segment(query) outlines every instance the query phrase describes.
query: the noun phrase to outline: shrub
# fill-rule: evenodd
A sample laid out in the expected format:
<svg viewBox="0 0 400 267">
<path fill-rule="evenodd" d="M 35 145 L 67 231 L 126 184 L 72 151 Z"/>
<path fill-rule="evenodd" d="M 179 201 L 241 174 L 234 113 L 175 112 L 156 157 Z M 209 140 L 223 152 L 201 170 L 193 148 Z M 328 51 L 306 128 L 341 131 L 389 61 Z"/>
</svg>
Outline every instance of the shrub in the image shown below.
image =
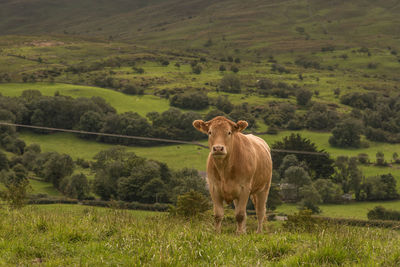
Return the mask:
<svg viewBox="0 0 400 267">
<path fill-rule="evenodd" d="M 338 147 L 352 147 L 359 148 L 361 145 L 361 141 L 360 137 L 362 130 L 362 125 L 359 121 L 352 119 L 348 119 L 338 124 L 332 131 L 332 135 L 329 139 L 329 143 L 333 146 Z"/>
<path fill-rule="evenodd" d="M 297 94 L 296 99 L 298 104 L 304 106 L 308 104 L 312 97 L 313 93 L 310 91 L 305 89 L 301 89 Z"/>
<path fill-rule="evenodd" d="M 203 70 L 201 66 L 199 65 L 194 65 L 196 66 L 192 66 L 192 72 L 195 74 L 201 74 L 202 70 Z"/>
<path fill-rule="evenodd" d="M 393 220 L 400 221 L 400 211 L 390 210 L 391 209 L 386 209 L 382 206 L 376 206 L 374 209 L 370 210 L 367 214 L 368 219 L 371 220 Z"/>
<path fill-rule="evenodd" d="M 191 217 L 199 215 L 210 209 L 210 204 L 208 199 L 202 194 L 198 192 L 194 191 L 191 191 L 187 193 L 179 196 L 178 195 L 177 206 L 176 204 L 176 209 L 172 209 L 170 210 L 171 214 L 175 213 L 178 215 L 186 217 Z"/>
<path fill-rule="evenodd" d="M 368 154 L 364 153 L 360 153 L 359 155 L 358 153 L 358 159 L 359 163 L 364 164 L 369 164 L 370 162 Z"/>
<path fill-rule="evenodd" d="M 301 200 L 299 204 L 299 208 L 302 210 L 311 210 L 312 212 L 317 214 L 321 212 L 320 208 L 318 206 L 322 201 L 321 197 L 319 193 L 313 185 L 306 185 L 302 187 L 301 187 L 299 192 Z"/>
<path fill-rule="evenodd" d="M 379 150 L 376 154 L 376 165 L 381 166 L 386 166 L 387 164 L 384 157 L 384 153 L 380 151 Z"/>
<path fill-rule="evenodd" d="M 218 96 L 218 98 L 216 100 L 215 106 L 220 110 L 227 114 L 233 111 L 234 106 L 229 100 L 227 96 Z"/>
<path fill-rule="evenodd" d="M 85 175 L 81 173 L 82 174 L 77 174 L 63 178 L 60 183 L 60 188 L 63 193 L 67 196 L 73 198 L 79 199 L 83 199 L 87 197 L 90 191 L 88 181 Z"/>
<path fill-rule="evenodd" d="M 202 109 L 207 108 L 209 104 L 209 100 L 207 94 L 203 92 L 184 92 L 186 93 L 177 94 L 170 98 L 170 105 L 173 106 L 186 109 L 191 109 L 198 110 Z"/>
<path fill-rule="evenodd" d="M 226 71 L 226 67 L 224 65 L 220 65 L 219 70 L 219 71 L 224 72 L 222 71 Z"/>
<path fill-rule="evenodd" d="M 297 213 L 289 215 L 287 220 L 283 225 L 284 228 L 290 231 L 299 232 L 313 232 L 320 224 L 320 220 L 312 216 L 312 211 L 310 210 L 302 210 Z"/>
<path fill-rule="evenodd" d="M 221 90 L 225 92 L 236 93 L 240 93 L 241 91 L 241 84 L 239 79 L 236 75 L 232 74 L 227 74 L 222 78 L 220 82 L 220 86 Z"/>
<path fill-rule="evenodd" d="M 235 73 L 239 72 L 239 68 L 236 66 L 232 66 L 231 69 L 231 71 Z"/>
</svg>

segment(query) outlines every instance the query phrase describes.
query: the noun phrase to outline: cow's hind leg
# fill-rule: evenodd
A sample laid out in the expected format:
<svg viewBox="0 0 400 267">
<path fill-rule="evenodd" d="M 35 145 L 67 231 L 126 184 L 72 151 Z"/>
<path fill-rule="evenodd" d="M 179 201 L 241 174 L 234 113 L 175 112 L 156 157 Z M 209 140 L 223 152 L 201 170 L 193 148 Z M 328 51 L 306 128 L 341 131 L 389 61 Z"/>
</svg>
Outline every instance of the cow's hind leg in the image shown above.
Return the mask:
<svg viewBox="0 0 400 267">
<path fill-rule="evenodd" d="M 258 223 L 257 233 L 262 233 L 263 222 L 265 218 L 266 214 L 266 202 L 268 197 L 269 189 L 270 188 L 267 188 L 262 191 L 259 192 L 254 195 L 255 200 L 255 204 L 256 212 Z"/>
</svg>

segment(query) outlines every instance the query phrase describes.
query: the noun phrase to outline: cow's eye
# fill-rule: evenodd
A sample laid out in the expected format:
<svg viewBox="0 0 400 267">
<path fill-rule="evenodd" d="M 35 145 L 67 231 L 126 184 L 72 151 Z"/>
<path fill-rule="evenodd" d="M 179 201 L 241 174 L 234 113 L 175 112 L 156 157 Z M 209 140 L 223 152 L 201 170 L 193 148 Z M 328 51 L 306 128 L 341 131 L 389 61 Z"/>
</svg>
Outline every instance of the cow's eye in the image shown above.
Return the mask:
<svg viewBox="0 0 400 267">
<path fill-rule="evenodd" d="M 231 135 L 231 131 L 230 132 L 229 130 L 228 135 Z"/>
<path fill-rule="evenodd" d="M 211 135 L 211 131 L 209 131 L 208 134 Z"/>
</svg>

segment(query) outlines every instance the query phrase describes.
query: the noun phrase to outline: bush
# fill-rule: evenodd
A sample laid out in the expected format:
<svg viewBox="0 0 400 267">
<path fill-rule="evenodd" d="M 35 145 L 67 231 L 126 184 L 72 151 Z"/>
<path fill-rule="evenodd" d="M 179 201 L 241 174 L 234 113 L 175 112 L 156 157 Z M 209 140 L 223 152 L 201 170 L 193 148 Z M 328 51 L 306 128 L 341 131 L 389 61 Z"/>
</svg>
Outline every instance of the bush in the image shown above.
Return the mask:
<svg viewBox="0 0 400 267">
<path fill-rule="evenodd" d="M 321 197 L 319 193 L 313 185 L 306 185 L 302 187 L 301 187 L 299 192 L 301 200 L 299 204 L 299 208 L 302 210 L 311 210 L 313 214 L 314 213 L 317 214 L 321 212 L 320 208 L 318 206 L 322 201 Z"/>
<path fill-rule="evenodd" d="M 369 164 L 370 162 L 368 154 L 364 153 L 361 153 L 357 155 L 358 159 L 358 160 L 360 164 Z"/>
<path fill-rule="evenodd" d="M 386 209 L 384 207 L 380 206 L 376 206 L 374 209 L 370 210 L 367 214 L 368 219 L 371 220 L 393 220 L 400 221 L 400 211 L 398 211 Z"/>
<path fill-rule="evenodd" d="M 68 177 L 64 177 L 61 182 L 60 185 L 60 190 L 67 196 L 71 198 L 79 199 L 83 199 L 87 197 L 89 194 L 90 190 L 88 181 L 85 175 L 81 173 L 82 174 L 76 174 Z"/>
<path fill-rule="evenodd" d="M 202 70 L 203 70 L 201 66 L 199 65 L 194 65 L 196 66 L 192 66 L 192 72 L 195 74 L 201 74 Z"/>
<path fill-rule="evenodd" d="M 297 213 L 290 215 L 287 216 L 287 221 L 283 223 L 283 227 L 288 230 L 290 231 L 299 232 L 311 232 L 315 231 L 315 229 L 321 225 L 319 220 L 316 218 L 312 216 L 312 211 L 310 210 L 302 210 Z"/>
<path fill-rule="evenodd" d="M 240 93 L 241 91 L 241 84 L 239 79 L 236 75 L 232 74 L 227 74 L 222 78 L 220 82 L 220 86 L 221 90 L 225 92 L 236 93 Z"/>
<path fill-rule="evenodd" d="M 222 71 L 226 71 L 226 67 L 224 65 L 220 65 L 219 70 L 219 71 L 224 72 Z"/>
<path fill-rule="evenodd" d="M 170 105 L 173 106 L 186 109 L 191 109 L 198 110 L 202 109 L 207 108 L 209 104 L 209 100 L 207 94 L 203 92 L 184 92 L 186 93 L 177 94 L 170 98 Z"/>
<path fill-rule="evenodd" d="M 197 216 L 201 214 L 210 209 L 210 204 L 208 199 L 202 194 L 198 192 L 194 191 L 191 191 L 187 193 L 179 196 L 178 197 L 176 208 L 172 208 L 170 211 L 171 214 L 175 214 L 186 217 L 190 217 Z"/>
<path fill-rule="evenodd" d="M 308 104 L 312 97 L 313 93 L 310 91 L 305 89 L 301 89 L 297 94 L 296 99 L 298 104 L 304 106 Z"/>
<path fill-rule="evenodd" d="M 362 130 L 362 125 L 359 121 L 352 119 L 348 119 L 338 124 L 332 131 L 332 135 L 329 139 L 329 143 L 333 146 L 338 147 L 352 147 L 359 148 L 361 145 L 361 141 L 360 137 Z"/>
</svg>

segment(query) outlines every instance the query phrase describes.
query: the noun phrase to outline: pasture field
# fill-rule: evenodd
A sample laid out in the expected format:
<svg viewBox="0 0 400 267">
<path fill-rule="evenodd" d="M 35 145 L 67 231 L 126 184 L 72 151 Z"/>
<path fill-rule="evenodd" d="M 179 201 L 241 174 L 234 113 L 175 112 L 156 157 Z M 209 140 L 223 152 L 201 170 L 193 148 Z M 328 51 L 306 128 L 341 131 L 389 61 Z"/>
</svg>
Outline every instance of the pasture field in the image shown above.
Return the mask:
<svg viewBox="0 0 400 267">
<path fill-rule="evenodd" d="M 102 97 L 120 113 L 131 111 L 139 113 L 141 116 L 145 116 L 149 112 L 153 111 L 162 112 L 169 109 L 169 104 L 167 100 L 155 96 L 149 95 L 137 96 L 127 95 L 113 90 L 90 86 L 74 85 L 70 84 L 34 83 L 14 83 L 10 84 L 0 84 L 0 93 L 5 96 L 20 96 L 23 91 L 32 89 L 40 91 L 43 95 L 52 96 L 57 92 L 63 95 L 70 96 L 75 98 L 80 97 L 85 97 L 90 98 L 94 96 Z"/>
<path fill-rule="evenodd" d="M 233 217 L 229 214 L 224 221 L 222 234 L 215 235 L 211 216 L 201 219 L 186 220 L 170 217 L 164 213 L 116 210 L 105 208 L 96 208 L 73 205 L 41 205 L 25 207 L 21 210 L 0 209 L 0 265 L 33 265 L 56 266 L 64 265 L 95 266 L 208 266 L 212 265 L 223 266 L 329 266 L 336 265 L 355 266 L 398 266 L 400 262 L 400 235 L 398 231 L 388 229 L 339 226 L 330 226 L 320 227 L 311 232 L 288 231 L 279 223 L 269 223 L 266 232 L 262 234 L 255 234 L 256 222 L 254 218 L 249 216 L 247 234 L 236 236 Z"/>
<path fill-rule="evenodd" d="M 27 144 L 36 143 L 41 145 L 43 151 L 55 151 L 68 154 L 75 159 L 78 157 L 90 160 L 97 153 L 102 150 L 112 147 L 114 145 L 101 143 L 93 141 L 81 139 L 75 135 L 67 133 L 59 133 L 47 135 L 35 134 L 28 131 L 23 131 L 18 134 Z M 205 164 L 208 153 L 208 149 L 203 148 L 193 145 L 164 145 L 166 146 L 146 147 L 126 147 L 127 151 L 135 152 L 137 155 L 167 163 L 172 168 L 177 169 L 185 167 L 201 170 L 205 170 Z M 400 144 L 394 144 L 370 142 L 370 148 L 350 149 L 344 149 L 331 147 L 328 141 L 330 134 L 307 131 L 302 131 L 283 131 L 276 135 L 270 135 L 266 134 L 260 136 L 270 144 L 271 144 L 292 133 L 299 133 L 304 137 L 310 138 L 312 142 L 316 143 L 319 149 L 324 149 L 331 154 L 333 158 L 340 156 L 356 156 L 361 153 L 365 153 L 369 155 L 371 162 L 375 162 L 375 156 L 377 151 L 383 151 L 387 160 L 389 163 L 394 152 L 400 153 Z M 392 167 L 379 167 L 371 165 L 367 166 L 359 165 L 365 176 L 370 176 L 387 173 L 391 172 L 399 181 L 400 187 L 400 167 L 394 163 Z M 204 140 L 202 144 L 208 144 Z"/>
<path fill-rule="evenodd" d="M 357 202 L 353 202 L 346 204 L 324 204 L 318 205 L 322 211 L 319 215 L 329 217 L 345 218 L 360 219 L 367 219 L 367 212 L 377 206 L 382 206 L 388 209 L 396 210 L 400 210 L 400 201 L 398 200 L 396 201 L 385 201 Z M 289 204 L 287 203 L 282 205 L 278 206 L 276 212 L 281 213 L 288 214 L 292 214 L 299 211 L 296 204 Z"/>
</svg>

